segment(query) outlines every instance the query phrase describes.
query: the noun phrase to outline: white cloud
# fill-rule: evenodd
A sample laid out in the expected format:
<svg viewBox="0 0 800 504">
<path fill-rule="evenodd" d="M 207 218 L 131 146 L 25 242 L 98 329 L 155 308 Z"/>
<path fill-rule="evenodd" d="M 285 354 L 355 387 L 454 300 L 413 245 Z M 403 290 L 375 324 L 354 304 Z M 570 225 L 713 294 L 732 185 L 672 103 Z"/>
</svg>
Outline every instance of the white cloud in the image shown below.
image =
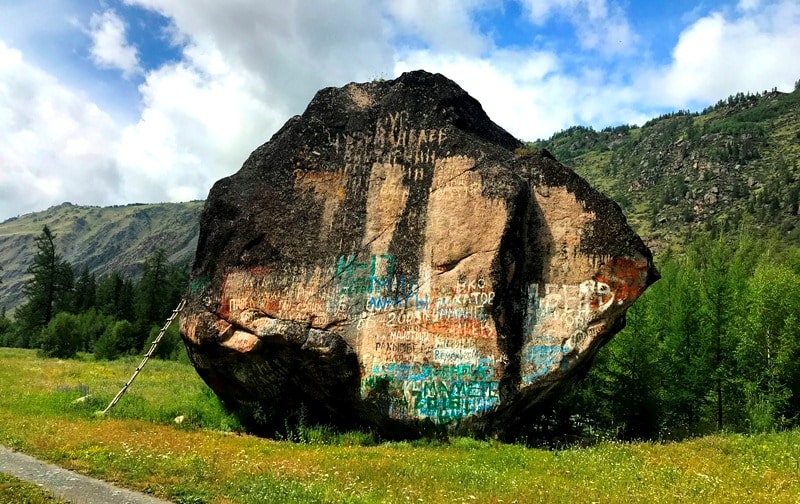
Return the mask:
<svg viewBox="0 0 800 504">
<path fill-rule="evenodd" d="M 265 141 L 268 134 L 278 128 L 288 117 L 267 105 L 263 100 L 264 86 L 260 78 L 240 68 L 233 68 L 216 48 L 191 45 L 186 48 L 184 60 L 149 73 L 140 88 L 144 106 L 138 123 L 125 128 L 117 152 L 117 158 L 125 173 L 130 173 L 125 184 L 129 198 L 151 201 L 155 194 L 160 199 L 176 201 L 204 198 L 213 182 L 236 171 L 250 151 Z"/>
<path fill-rule="evenodd" d="M 538 25 L 542 25 L 552 17 L 563 16 L 574 26 L 579 45 L 584 49 L 596 50 L 605 55 L 623 54 L 631 52 L 638 40 L 638 36 L 631 27 L 625 14 L 621 7 L 615 4 L 610 4 L 603 0 L 520 0 L 526 9 L 531 20 Z"/>
<path fill-rule="evenodd" d="M 357 0 L 342 2 L 334 0 L 319 0 L 310 5 L 307 1 L 288 0 L 220 2 L 216 0 L 126 0 L 126 2 L 158 12 L 172 19 L 177 37 L 205 48 L 212 48 L 222 54 L 227 64 L 260 78 L 264 86 L 260 98 L 273 109 L 285 113 L 300 113 L 319 88 L 360 80 L 368 80 L 391 68 L 392 50 L 388 40 L 390 29 L 379 1 Z"/>
<path fill-rule="evenodd" d="M 251 151 L 264 142 L 292 115 L 301 113 L 316 91 L 323 87 L 372 78 L 391 69 L 391 50 L 382 12 L 368 0 L 344 3 L 325 0 L 312 8 L 300 2 L 243 2 L 235 7 L 212 0 L 200 0 L 190 3 L 174 0 L 128 0 L 133 4 L 156 11 L 172 19 L 174 39 L 184 44 L 182 60 L 149 72 L 139 89 L 142 99 L 141 119 L 125 129 L 116 153 L 125 173 L 131 174 L 125 185 L 131 198 L 151 201 L 153 197 L 172 200 L 204 198 L 213 182 L 236 171 Z"/>
<path fill-rule="evenodd" d="M 757 12 L 749 11 L 737 17 L 721 12 L 715 12 L 698 20 L 683 31 L 672 53 L 672 60 L 669 66 L 643 74 L 640 84 L 649 90 L 648 100 L 663 106 L 681 107 L 697 103 L 713 102 L 740 91 L 762 91 L 776 86 L 787 91 L 792 89 L 793 83 L 800 75 L 800 4 L 793 0 L 786 0 L 765 6 Z"/>
<path fill-rule="evenodd" d="M 126 36 L 126 27 L 124 21 L 112 10 L 107 10 L 101 14 L 93 13 L 90 19 L 89 32 L 92 42 L 90 54 L 93 62 L 101 68 L 109 68 L 121 70 L 126 79 L 142 72 L 139 63 L 138 50 L 128 43 Z"/>
<path fill-rule="evenodd" d="M 51 76 L 25 62 L 21 53 L 0 41 L 0 153 L 0 218 L 36 210 L 67 200 L 97 204 L 107 204 L 118 201 L 120 176 L 110 152 L 110 143 L 117 137 L 118 133 L 113 121 L 85 96 L 68 89 Z"/>
<path fill-rule="evenodd" d="M 760 5 L 760 0 L 740 0 L 737 6 L 738 9 L 742 11 L 752 11 L 757 9 Z"/>
<path fill-rule="evenodd" d="M 554 132 L 576 124 L 594 124 L 639 123 L 649 118 L 634 106 L 639 95 L 634 90 L 607 82 L 591 71 L 575 76 L 567 75 L 557 54 L 541 51 L 518 51 L 498 50 L 483 58 L 472 58 L 461 55 L 417 51 L 409 53 L 394 67 L 397 73 L 422 67 L 445 75 L 455 81 L 480 102 L 491 119 L 515 136 L 523 140 L 532 140 L 549 137 Z"/>
<path fill-rule="evenodd" d="M 491 39 L 485 35 L 480 33 L 472 18 L 473 14 L 477 10 L 495 7 L 496 2 L 481 0 L 444 0 L 433 2 L 426 0 L 388 0 L 387 9 L 394 21 L 399 35 L 407 34 L 418 37 L 432 50 L 465 54 L 479 55 L 492 46 Z"/>
</svg>

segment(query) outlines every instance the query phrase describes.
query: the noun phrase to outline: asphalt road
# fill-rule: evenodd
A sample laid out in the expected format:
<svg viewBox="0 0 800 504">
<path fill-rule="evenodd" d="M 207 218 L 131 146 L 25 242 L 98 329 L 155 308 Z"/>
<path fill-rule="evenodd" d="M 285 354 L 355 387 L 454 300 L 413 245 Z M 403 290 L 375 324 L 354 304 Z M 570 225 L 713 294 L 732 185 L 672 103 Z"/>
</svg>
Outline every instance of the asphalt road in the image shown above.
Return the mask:
<svg viewBox="0 0 800 504">
<path fill-rule="evenodd" d="M 0 445 L 0 472 L 10 475 L 19 479 L 39 485 L 61 498 L 76 504 L 168 504 L 168 501 L 161 500 L 147 495 L 116 487 L 108 483 L 78 474 L 48 463 L 42 462 L 27 455 L 13 451 Z"/>
</svg>

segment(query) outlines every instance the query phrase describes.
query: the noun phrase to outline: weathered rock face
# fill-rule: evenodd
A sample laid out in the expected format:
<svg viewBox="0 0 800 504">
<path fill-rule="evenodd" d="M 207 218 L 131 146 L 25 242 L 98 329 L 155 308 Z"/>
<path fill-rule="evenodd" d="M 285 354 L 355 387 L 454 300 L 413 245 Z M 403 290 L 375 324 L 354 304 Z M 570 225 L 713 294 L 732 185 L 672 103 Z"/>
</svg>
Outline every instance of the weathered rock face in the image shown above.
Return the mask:
<svg viewBox="0 0 800 504">
<path fill-rule="evenodd" d="M 618 206 L 544 152 L 516 153 L 521 143 L 488 119 L 478 102 L 445 77 L 420 71 L 404 74 L 399 79 L 320 90 L 303 115 L 291 119 L 271 140 L 252 153 L 239 172 L 214 184 L 206 203 L 187 307 L 180 328 L 196 370 L 219 396 L 232 403 L 261 405 L 265 411 L 285 414 L 302 408 L 308 420 L 413 432 L 432 424 L 466 426 L 473 431 L 503 431 L 586 372 L 597 350 L 624 325 L 624 312 L 657 276 L 650 252 L 628 226 Z"/>
</svg>

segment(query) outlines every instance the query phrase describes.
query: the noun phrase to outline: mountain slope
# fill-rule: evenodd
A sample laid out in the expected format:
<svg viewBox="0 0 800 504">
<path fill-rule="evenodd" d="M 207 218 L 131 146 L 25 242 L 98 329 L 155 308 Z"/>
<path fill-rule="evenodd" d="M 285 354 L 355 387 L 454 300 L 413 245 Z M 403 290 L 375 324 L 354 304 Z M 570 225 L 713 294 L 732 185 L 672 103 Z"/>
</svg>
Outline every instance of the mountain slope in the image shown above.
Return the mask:
<svg viewBox="0 0 800 504">
<path fill-rule="evenodd" d="M 197 241 L 202 200 L 184 203 L 140 204 L 100 208 L 80 206 L 65 203 L 41 212 L 28 214 L 0 223 L 0 264 L 4 268 L 0 275 L 0 306 L 12 310 L 22 301 L 22 287 L 26 270 L 35 253 L 34 239 L 46 224 L 56 235 L 57 252 L 73 265 L 76 276 L 86 267 L 98 277 L 112 271 L 118 271 L 127 276 L 134 276 L 141 272 L 143 261 L 158 248 L 164 249 L 170 262 L 189 266 L 194 256 Z"/>
<path fill-rule="evenodd" d="M 731 231 L 748 222 L 756 229 L 767 230 L 773 229 L 792 242 L 800 242 L 800 86 L 791 93 L 767 92 L 752 95 L 738 94 L 720 102 L 699 114 L 683 111 L 655 118 L 640 127 L 622 126 L 596 131 L 590 128 L 574 127 L 528 145 L 535 148 L 545 148 L 620 204 L 634 227 L 657 252 L 672 244 L 679 245 L 687 241 L 695 231 Z"/>
</svg>

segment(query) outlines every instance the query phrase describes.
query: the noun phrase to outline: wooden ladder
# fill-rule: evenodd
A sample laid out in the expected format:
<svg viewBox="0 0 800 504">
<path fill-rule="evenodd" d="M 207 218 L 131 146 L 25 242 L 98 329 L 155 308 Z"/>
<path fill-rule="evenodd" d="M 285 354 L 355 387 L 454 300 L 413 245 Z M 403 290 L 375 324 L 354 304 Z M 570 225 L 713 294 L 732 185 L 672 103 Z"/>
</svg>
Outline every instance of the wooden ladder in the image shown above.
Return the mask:
<svg viewBox="0 0 800 504">
<path fill-rule="evenodd" d="M 158 335 L 152 343 L 150 348 L 128 381 L 117 394 L 109 404 L 100 414 L 106 414 L 111 408 L 115 406 L 120 399 L 125 394 L 132 383 L 138 375 L 154 352 L 167 330 L 178 315 L 186 305 L 186 300 L 182 299 L 176 308 L 175 308 Z"/>
</svg>

